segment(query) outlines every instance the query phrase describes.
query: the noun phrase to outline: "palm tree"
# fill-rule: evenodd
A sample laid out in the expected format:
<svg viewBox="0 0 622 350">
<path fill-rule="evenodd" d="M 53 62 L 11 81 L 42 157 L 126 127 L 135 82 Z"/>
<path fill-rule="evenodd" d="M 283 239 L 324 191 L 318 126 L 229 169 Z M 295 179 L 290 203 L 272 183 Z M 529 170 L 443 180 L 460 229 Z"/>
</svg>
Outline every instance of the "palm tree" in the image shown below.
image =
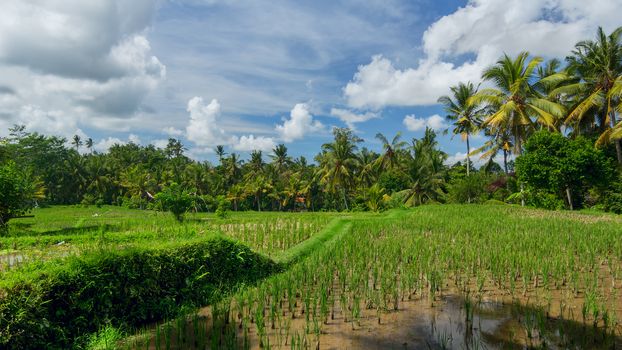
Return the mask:
<svg viewBox="0 0 622 350">
<path fill-rule="evenodd" d="M 437 101 L 443 105 L 445 110 L 449 114 L 445 117 L 454 123 L 453 134 L 461 136 L 466 142 L 467 152 L 466 151 L 467 177 L 470 173 L 470 141 L 469 136 L 477 131 L 481 122 L 481 117 L 483 110 L 474 102 L 472 97 L 477 93 L 478 88 L 472 82 L 460 83 L 456 86 L 450 87 L 453 97 L 447 96 L 442 96 Z"/>
<path fill-rule="evenodd" d="M 241 171 L 242 161 L 237 153 L 232 153 L 228 158 L 224 159 L 225 173 L 227 177 L 230 184 L 237 182 L 241 175 Z"/>
<path fill-rule="evenodd" d="M 71 143 L 75 146 L 77 152 L 78 150 L 79 152 L 79 147 L 83 145 L 83 141 L 82 141 L 80 136 L 76 134 L 77 135 L 74 135 Z"/>
<path fill-rule="evenodd" d="M 92 149 L 94 145 L 93 139 L 89 137 L 86 141 L 85 144 L 88 150 L 92 153 Z"/>
<path fill-rule="evenodd" d="M 593 128 L 598 125 L 601 137 L 596 144 L 608 142 L 611 131 L 617 124 L 615 106 L 619 95 L 610 93 L 614 90 L 615 83 L 622 75 L 622 27 L 617 28 L 608 37 L 599 26 L 596 41 L 588 40 L 580 42 L 576 44 L 571 56 L 567 57 L 570 72 L 579 77 L 580 81 L 559 88 L 556 92 L 565 93 L 576 96 L 577 102 L 568 114 L 565 123 L 577 129 L 580 125 L 589 125 Z M 616 153 L 618 161 L 622 165 L 622 146 L 619 141 L 615 141 Z"/>
<path fill-rule="evenodd" d="M 219 161 L 221 165 L 223 164 L 223 160 L 226 153 L 223 145 L 217 145 L 215 149 L 215 152 L 218 157 Z"/>
<path fill-rule="evenodd" d="M 534 72 L 543 59 L 536 57 L 528 60 L 529 56 L 528 52 L 522 52 L 514 60 L 505 54 L 494 66 L 483 71 L 483 79 L 494 83 L 496 88 L 483 89 L 472 98 L 472 103 L 485 103 L 492 111 L 483 121 L 482 126 L 491 128 L 492 134 L 496 134 L 499 130 L 507 129 L 514 139 L 515 152 L 521 155 L 523 142 L 537 125 L 555 130 L 559 120 L 566 112 L 562 105 L 548 100 L 540 95 L 532 82 L 535 78 Z"/>
<path fill-rule="evenodd" d="M 401 135 L 399 131 L 393 138 L 390 143 L 388 140 L 382 133 L 377 133 L 376 138 L 382 142 L 383 146 L 383 153 L 377 160 L 380 170 L 393 169 L 399 166 L 399 156 L 403 149 L 406 147 L 407 143 L 403 141 L 400 141 Z"/>
<path fill-rule="evenodd" d="M 273 163 L 278 174 L 283 174 L 288 166 L 292 163 L 291 158 L 287 155 L 288 151 L 287 147 L 283 144 L 279 144 L 273 149 L 273 153 L 270 157 Z"/>
<path fill-rule="evenodd" d="M 244 189 L 240 184 L 235 184 L 230 187 L 226 198 L 231 201 L 232 201 L 234 208 L 235 211 L 239 210 L 238 209 L 238 205 L 239 201 L 245 200 L 245 196 Z"/>
<path fill-rule="evenodd" d="M 366 187 L 370 187 L 377 179 L 379 174 L 378 173 L 379 166 L 375 166 L 378 162 L 380 156 L 375 152 L 371 151 L 364 146 L 357 155 L 357 159 L 359 167 L 359 171 L 357 175 L 359 185 Z"/>
<path fill-rule="evenodd" d="M 420 205 L 426 202 L 439 200 L 443 197 L 442 185 L 444 182 L 444 162 L 448 156 L 445 153 L 437 149 L 438 144 L 436 140 L 436 133 L 431 129 L 427 127 L 423 139 L 413 139 L 412 152 L 411 159 L 409 163 L 409 175 L 411 178 L 411 184 L 409 189 L 401 192 L 405 194 L 404 203 L 408 205 Z"/>
<path fill-rule="evenodd" d="M 326 185 L 328 190 L 334 193 L 341 192 L 345 207 L 348 210 L 347 192 L 353 182 L 353 176 L 358 162 L 356 156 L 357 144 L 363 140 L 353 134 L 352 130 L 345 128 L 333 128 L 334 141 L 330 143 L 326 143 L 322 145 L 322 153 L 317 156 L 321 167 L 319 171 L 321 182 Z"/>
<path fill-rule="evenodd" d="M 262 151 L 256 150 L 255 150 L 251 152 L 251 158 L 248 164 L 250 170 L 249 174 L 251 175 L 249 176 L 256 176 L 262 173 L 263 173 L 264 161 L 263 163 L 262 155 Z"/>
<path fill-rule="evenodd" d="M 503 159 L 504 171 L 507 176 L 508 174 L 508 157 L 512 154 L 513 145 L 511 139 L 512 139 L 511 135 L 508 130 L 502 130 L 492 135 L 490 139 L 484 143 L 484 145 L 477 149 L 472 152 L 472 154 L 481 154 L 481 159 L 488 159 L 488 163 L 494 162 L 494 158 L 500 153 L 498 152 L 503 152 Z"/>
<path fill-rule="evenodd" d="M 247 193 L 253 196 L 257 205 L 257 210 L 261 212 L 261 206 L 262 194 L 268 192 L 272 187 L 266 177 L 262 176 L 257 176 L 248 180 L 246 183 L 246 187 L 245 189 Z"/>
</svg>

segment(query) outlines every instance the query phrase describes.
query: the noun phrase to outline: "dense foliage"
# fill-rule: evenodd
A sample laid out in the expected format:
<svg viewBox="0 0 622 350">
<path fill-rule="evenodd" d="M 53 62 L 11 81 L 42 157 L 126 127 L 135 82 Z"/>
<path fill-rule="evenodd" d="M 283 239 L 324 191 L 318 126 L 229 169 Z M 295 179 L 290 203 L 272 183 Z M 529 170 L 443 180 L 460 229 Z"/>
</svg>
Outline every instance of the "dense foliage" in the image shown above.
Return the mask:
<svg viewBox="0 0 622 350">
<path fill-rule="evenodd" d="M 303 157 L 291 158 L 285 145 L 277 145 L 267 157 L 260 151 L 254 151 L 246 161 L 235 153 L 228 154 L 223 146 L 216 146 L 217 164 L 195 161 L 187 157 L 182 141 L 171 138 L 164 149 L 134 144 L 114 145 L 105 153 L 93 151 L 93 141 L 74 137 L 70 144 L 63 138 L 28 132 L 22 125 L 11 128 L 9 137 L 0 140 L 0 163 L 12 159 L 19 169 L 39 180 L 45 189 L 45 204 L 113 204 L 136 208 L 156 207 L 154 197 L 180 220 L 189 200 L 193 211 L 225 211 L 223 198 L 230 202 L 229 210 L 380 210 L 390 207 L 437 202 L 457 202 L 476 203 L 492 199 L 555 208 L 581 206 L 593 206 L 617 212 L 619 177 L 604 168 L 602 174 L 585 173 L 586 169 L 607 163 L 603 156 L 622 165 L 622 121 L 617 120 L 622 107 L 622 27 L 607 35 L 600 28 L 595 39 L 579 42 L 563 64 L 557 59 L 545 61 L 524 51 L 515 57 L 505 55 L 481 74 L 485 89 L 472 82 L 463 82 L 450 88 L 451 95 L 440 97 L 438 101 L 445 109 L 452 133 L 466 142 L 466 162 L 446 164 L 448 157 L 439 149 L 434 131 L 428 129 L 422 138 L 404 142 L 399 133 L 390 139 L 380 133 L 375 136 L 382 145 L 381 151 L 375 152 L 363 146 L 363 140 L 350 129 L 334 128 L 332 141 L 323 144 L 313 163 Z M 555 139 L 565 150 L 548 154 L 568 160 L 554 165 L 562 167 L 554 171 L 532 160 L 536 154 L 545 154 L 548 146 L 537 140 L 527 149 L 528 140 L 541 129 L 556 133 Z M 478 132 L 488 137 L 481 147 L 471 148 L 472 136 Z M 579 159 L 594 150 L 588 143 L 603 151 L 595 159 Z M 521 166 L 521 176 L 518 183 L 513 173 L 514 158 Z M 175 205 L 169 201 L 172 187 L 183 200 Z M 486 162 L 478 171 L 474 165 L 476 156 Z M 518 161 L 525 156 L 531 160 Z"/>
<path fill-rule="evenodd" d="M 83 341 L 77 337 L 96 331 L 105 324 L 117 327 L 140 326 L 177 315 L 182 307 L 196 307 L 208 304 L 226 290 L 230 290 L 237 283 L 252 281 L 272 273 L 278 267 L 268 259 L 253 252 L 242 244 L 220 237 L 153 249 L 128 249 L 120 251 L 110 251 L 73 258 L 58 267 L 51 265 L 45 270 L 36 271 L 34 275 L 16 276 L 15 280 L 5 281 L 0 302 L 0 349 L 64 349 Z"/>
<path fill-rule="evenodd" d="M 540 191 L 553 195 L 566 196 L 567 203 L 570 208 L 579 207 L 583 204 L 582 196 L 590 188 L 600 189 L 607 188 L 614 175 L 614 167 L 601 150 L 595 148 L 592 143 L 583 138 L 569 139 L 558 133 L 552 133 L 544 130 L 536 133 L 529 139 L 525 146 L 525 153 L 517 159 L 516 169 L 519 180 L 523 181 L 535 191 Z"/>
<path fill-rule="evenodd" d="M 16 217 L 23 215 L 34 207 L 37 196 L 37 188 L 35 183 L 30 179 L 16 166 L 14 162 L 11 161 L 4 165 L 0 165 L 0 230 L 5 230 L 10 219 Z"/>
</svg>

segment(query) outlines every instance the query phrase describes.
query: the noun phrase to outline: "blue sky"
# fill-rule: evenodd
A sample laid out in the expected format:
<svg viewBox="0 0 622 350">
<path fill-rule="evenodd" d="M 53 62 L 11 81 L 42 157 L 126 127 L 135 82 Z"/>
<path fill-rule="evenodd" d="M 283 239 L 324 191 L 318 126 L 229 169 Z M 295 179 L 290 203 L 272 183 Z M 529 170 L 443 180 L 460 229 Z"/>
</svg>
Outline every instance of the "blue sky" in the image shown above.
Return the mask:
<svg viewBox="0 0 622 350">
<path fill-rule="evenodd" d="M 293 156 L 303 155 L 311 159 L 331 136 L 331 127 L 352 126 L 370 149 L 379 150 L 380 145 L 374 137 L 378 131 L 390 137 L 401 131 L 405 141 L 421 136 L 426 125 L 439 130 L 445 129 L 442 109 L 434 102 L 454 84 L 468 80 L 479 82 L 480 71 L 496 61 L 504 52 L 512 55 L 524 50 L 546 58 L 566 56 L 576 41 L 591 38 L 599 25 L 609 31 L 619 24 L 618 14 L 622 12 L 622 0 L 595 0 L 588 8 L 579 0 L 543 0 L 412 1 L 390 0 L 302 1 L 204 0 L 105 0 L 95 1 L 67 0 L 31 1 L 7 0 L 0 14 L 0 135 L 5 135 L 10 124 L 26 124 L 30 130 L 70 137 L 75 134 L 94 139 L 98 150 L 104 151 L 113 143 L 132 142 L 162 146 L 168 137 L 181 138 L 192 158 L 214 160 L 213 146 L 224 143 L 230 152 L 246 154 L 253 148 L 268 151 L 274 144 L 285 143 Z M 450 162 L 464 157 L 464 144 L 458 139 L 440 135 L 441 148 L 450 155 Z M 475 147 L 484 142 L 483 137 L 474 137 Z"/>
</svg>

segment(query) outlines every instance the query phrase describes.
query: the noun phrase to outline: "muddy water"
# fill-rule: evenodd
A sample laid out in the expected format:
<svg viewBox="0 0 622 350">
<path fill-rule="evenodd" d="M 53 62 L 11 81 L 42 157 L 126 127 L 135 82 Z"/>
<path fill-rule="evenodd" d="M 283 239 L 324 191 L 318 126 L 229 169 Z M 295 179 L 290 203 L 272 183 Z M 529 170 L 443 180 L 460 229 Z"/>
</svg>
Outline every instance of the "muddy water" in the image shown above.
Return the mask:
<svg viewBox="0 0 622 350">
<path fill-rule="evenodd" d="M 288 311 L 281 316 L 276 327 L 272 329 L 270 321 L 266 318 L 267 337 L 263 341 L 263 348 L 282 349 L 525 349 L 539 348 L 548 349 L 616 349 L 622 346 L 621 329 L 612 330 L 594 326 L 590 323 L 562 318 L 547 310 L 518 303 L 506 303 L 495 300 L 468 300 L 456 295 L 446 295 L 432 303 L 426 298 L 402 301 L 396 311 L 382 312 L 379 319 L 376 310 L 363 310 L 361 316 L 353 322 L 341 313 L 339 305 L 335 305 L 335 317 L 322 322 L 319 340 L 312 327 L 305 329 L 305 316 L 299 308 L 294 319 Z M 210 307 L 201 311 L 200 316 L 186 323 L 183 337 L 175 330 L 169 331 L 167 342 L 162 335 L 158 341 L 153 337 L 149 340 L 150 345 L 142 344 L 134 348 L 167 349 L 201 349 L 240 348 L 261 349 L 256 324 L 250 323 L 245 337 L 238 318 L 232 314 L 230 325 L 219 324 L 215 327 L 212 321 Z M 292 346 L 292 339 L 297 343 Z"/>
</svg>

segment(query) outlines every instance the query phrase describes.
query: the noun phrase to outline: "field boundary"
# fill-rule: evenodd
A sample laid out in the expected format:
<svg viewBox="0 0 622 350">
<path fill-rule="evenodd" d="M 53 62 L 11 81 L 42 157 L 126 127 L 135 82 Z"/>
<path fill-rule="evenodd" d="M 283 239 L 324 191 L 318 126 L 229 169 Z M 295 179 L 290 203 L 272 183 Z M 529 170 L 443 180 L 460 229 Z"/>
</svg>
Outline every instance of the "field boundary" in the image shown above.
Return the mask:
<svg viewBox="0 0 622 350">
<path fill-rule="evenodd" d="M 318 233 L 312 236 L 308 239 L 285 251 L 274 258 L 274 261 L 286 268 L 299 261 L 308 255 L 326 242 L 332 239 L 336 236 L 348 232 L 351 226 L 351 217 L 337 217 L 332 220 Z"/>
</svg>

